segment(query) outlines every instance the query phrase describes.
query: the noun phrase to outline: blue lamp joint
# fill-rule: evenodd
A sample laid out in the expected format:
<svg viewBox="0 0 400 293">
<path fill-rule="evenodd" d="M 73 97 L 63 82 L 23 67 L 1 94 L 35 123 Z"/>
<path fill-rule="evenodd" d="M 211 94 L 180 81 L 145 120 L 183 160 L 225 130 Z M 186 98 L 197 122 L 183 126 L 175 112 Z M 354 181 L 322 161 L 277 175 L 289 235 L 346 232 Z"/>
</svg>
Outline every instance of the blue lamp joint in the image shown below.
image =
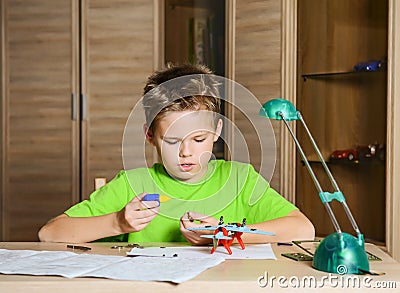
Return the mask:
<svg viewBox="0 0 400 293">
<path fill-rule="evenodd" d="M 319 195 L 321 199 L 322 202 L 325 203 L 330 202 L 335 199 L 336 200 L 342 203 L 346 200 L 345 199 L 343 193 L 340 191 L 336 191 L 332 193 L 328 192 L 320 192 Z"/>
</svg>

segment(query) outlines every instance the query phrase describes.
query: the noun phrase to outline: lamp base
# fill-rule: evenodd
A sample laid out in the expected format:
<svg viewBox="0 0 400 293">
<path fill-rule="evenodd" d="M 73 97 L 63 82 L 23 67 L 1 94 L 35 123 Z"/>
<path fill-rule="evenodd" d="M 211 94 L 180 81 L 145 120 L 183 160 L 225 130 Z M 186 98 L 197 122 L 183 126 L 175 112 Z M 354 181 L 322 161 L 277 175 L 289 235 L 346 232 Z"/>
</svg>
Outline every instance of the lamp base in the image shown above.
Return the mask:
<svg viewBox="0 0 400 293">
<path fill-rule="evenodd" d="M 364 239 L 362 234 L 358 235 L 358 239 L 352 235 L 345 233 L 336 233 L 331 234 L 321 241 L 315 252 L 313 260 L 312 267 L 321 271 L 339 274 L 362 274 L 369 271 L 369 264 L 367 255 L 364 248 Z"/>
</svg>

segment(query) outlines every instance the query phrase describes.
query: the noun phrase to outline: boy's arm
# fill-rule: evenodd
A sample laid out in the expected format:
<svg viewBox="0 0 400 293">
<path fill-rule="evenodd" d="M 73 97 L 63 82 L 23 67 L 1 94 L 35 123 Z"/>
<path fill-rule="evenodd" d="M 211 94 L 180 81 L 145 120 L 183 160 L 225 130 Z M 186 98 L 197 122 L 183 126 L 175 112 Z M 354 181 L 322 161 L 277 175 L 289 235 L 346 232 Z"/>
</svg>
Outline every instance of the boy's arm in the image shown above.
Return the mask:
<svg viewBox="0 0 400 293">
<path fill-rule="evenodd" d="M 106 237 L 128 233 L 137 232 L 146 227 L 159 212 L 159 205 L 157 201 L 150 201 L 142 202 L 141 199 L 147 194 L 143 193 L 134 198 L 120 211 L 100 216 L 82 217 L 73 217 L 63 214 L 51 220 L 40 229 L 39 236 L 40 241 L 53 242 L 69 242 L 76 243 L 89 242 Z"/>
<path fill-rule="evenodd" d="M 248 233 L 243 233 L 242 238 L 245 243 L 255 243 L 278 242 L 289 242 L 293 240 L 311 240 L 315 238 L 315 230 L 313 225 L 307 217 L 303 213 L 298 210 L 294 210 L 286 216 L 263 222 L 252 224 L 247 225 L 248 228 L 253 228 L 264 231 L 268 231 L 273 232 L 277 235 L 273 236 Z"/>
<path fill-rule="evenodd" d="M 66 214 L 62 214 L 51 220 L 41 228 L 38 234 L 40 241 L 49 242 L 66 242 L 77 243 L 90 242 L 104 237 L 122 234 L 120 233 L 116 213 L 106 215 L 93 217 L 70 217 Z"/>
</svg>

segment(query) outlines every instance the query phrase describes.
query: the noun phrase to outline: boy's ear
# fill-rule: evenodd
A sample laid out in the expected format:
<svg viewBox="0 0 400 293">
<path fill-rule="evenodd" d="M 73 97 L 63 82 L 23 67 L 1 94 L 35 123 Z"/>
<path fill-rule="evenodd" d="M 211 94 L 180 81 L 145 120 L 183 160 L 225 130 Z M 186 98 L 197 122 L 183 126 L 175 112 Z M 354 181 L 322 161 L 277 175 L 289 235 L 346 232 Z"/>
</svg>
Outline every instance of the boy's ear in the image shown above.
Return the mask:
<svg viewBox="0 0 400 293">
<path fill-rule="evenodd" d="M 222 119 L 219 119 L 217 123 L 216 131 L 214 132 L 216 132 L 214 136 L 214 142 L 216 142 L 220 136 L 222 131 L 223 123 Z"/>
<path fill-rule="evenodd" d="M 155 145 L 154 142 L 154 136 L 152 132 L 148 127 L 146 123 L 145 125 L 144 123 L 143 128 L 145 135 L 147 141 L 154 146 Z"/>
</svg>

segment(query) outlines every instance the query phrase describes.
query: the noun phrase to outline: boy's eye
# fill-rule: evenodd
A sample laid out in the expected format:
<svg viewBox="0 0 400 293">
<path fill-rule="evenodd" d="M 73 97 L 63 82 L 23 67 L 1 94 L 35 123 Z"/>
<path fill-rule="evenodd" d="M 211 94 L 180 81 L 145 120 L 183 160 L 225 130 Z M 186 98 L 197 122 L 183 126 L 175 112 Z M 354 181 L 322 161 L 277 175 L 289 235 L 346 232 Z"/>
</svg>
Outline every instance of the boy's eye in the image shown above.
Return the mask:
<svg viewBox="0 0 400 293">
<path fill-rule="evenodd" d="M 164 140 L 164 142 L 170 145 L 173 145 L 178 143 L 178 141 L 176 140 Z"/>
<path fill-rule="evenodd" d="M 207 139 L 205 138 L 198 138 L 194 139 L 195 141 L 200 143 L 201 142 L 205 141 Z"/>
</svg>

